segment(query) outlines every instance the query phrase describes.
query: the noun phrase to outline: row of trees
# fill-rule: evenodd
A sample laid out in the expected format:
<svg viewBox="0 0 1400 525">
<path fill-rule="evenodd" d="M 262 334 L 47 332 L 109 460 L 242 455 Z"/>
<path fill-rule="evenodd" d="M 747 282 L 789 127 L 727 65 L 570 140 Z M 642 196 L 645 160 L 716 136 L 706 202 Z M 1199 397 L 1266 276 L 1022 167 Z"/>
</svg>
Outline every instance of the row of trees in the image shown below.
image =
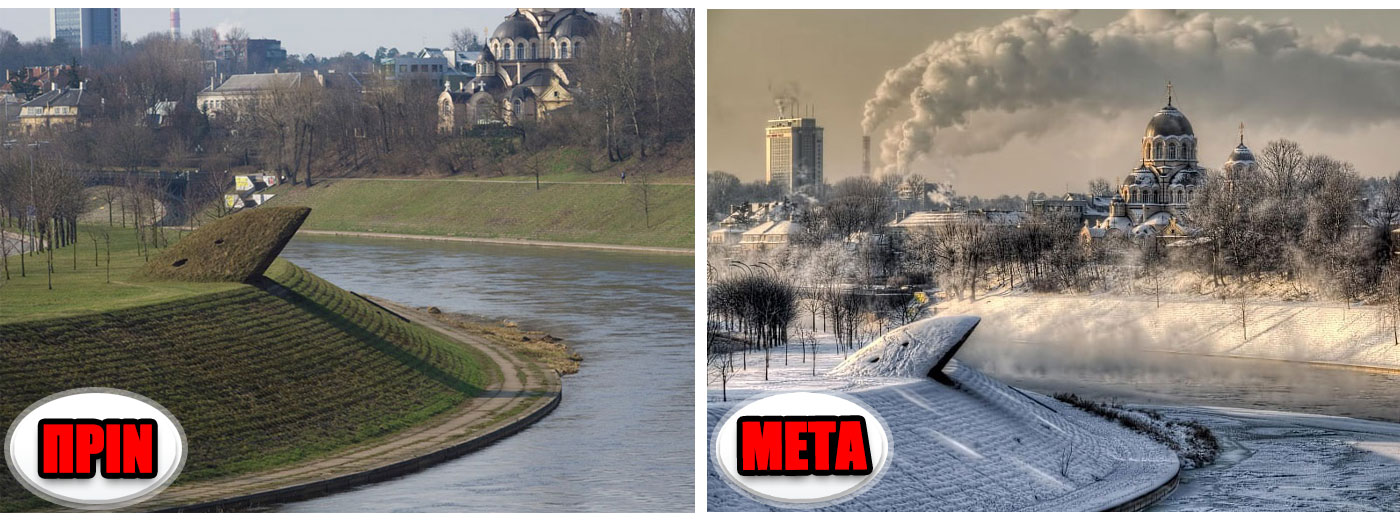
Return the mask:
<svg viewBox="0 0 1400 525">
<path fill-rule="evenodd" d="M 28 277 L 33 259 L 32 253 L 43 253 L 43 263 L 50 290 L 53 286 L 54 252 L 58 249 L 77 242 L 77 219 L 82 210 L 81 185 L 61 172 L 61 166 L 42 158 L 36 163 L 33 152 L 18 153 L 8 151 L 0 159 L 0 258 L 4 259 L 3 271 L 6 282 L 11 278 L 9 255 L 19 252 L 19 277 Z"/>
<path fill-rule="evenodd" d="M 130 175 L 89 192 L 84 191 L 87 182 L 74 164 L 64 159 L 60 150 L 34 143 L 0 150 L 0 281 L 29 277 L 36 255 L 42 257 L 48 288 L 54 288 L 54 256 L 57 251 L 66 248 L 73 249 L 72 264 L 76 270 L 81 219 L 92 211 L 90 203 L 97 202 L 107 209 L 108 229 L 87 232 L 95 251 L 100 237 L 110 248 L 109 229 L 132 226 L 137 248 L 148 260 L 152 250 L 169 244 L 168 232 L 160 226 L 169 211 L 161 183 L 154 179 Z M 87 220 L 100 221 L 100 217 L 89 216 Z"/>
</svg>

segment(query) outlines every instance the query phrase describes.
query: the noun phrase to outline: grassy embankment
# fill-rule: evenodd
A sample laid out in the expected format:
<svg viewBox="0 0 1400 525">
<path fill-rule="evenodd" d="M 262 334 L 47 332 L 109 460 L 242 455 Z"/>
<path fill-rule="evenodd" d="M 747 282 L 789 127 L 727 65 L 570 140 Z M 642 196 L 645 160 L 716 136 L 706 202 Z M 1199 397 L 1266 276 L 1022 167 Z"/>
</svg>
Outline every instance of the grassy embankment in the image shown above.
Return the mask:
<svg viewBox="0 0 1400 525">
<path fill-rule="evenodd" d="M 113 232 L 113 283 L 105 284 L 105 268 L 93 266 L 91 248 L 80 252 L 79 269 L 55 275 L 55 290 L 48 291 L 42 271 L 8 281 L 0 292 L 0 427 L 6 427 L 29 404 L 52 393 L 76 387 L 104 386 L 131 390 L 157 400 L 173 412 L 185 428 L 191 448 L 189 460 L 177 484 L 263 470 L 321 456 L 406 429 L 454 408 L 500 376 L 500 370 L 478 351 L 450 341 L 435 332 L 411 324 L 285 261 L 276 261 L 250 284 L 234 282 L 178 282 L 131 275 L 146 262 L 132 242 L 116 242 L 134 233 L 120 230 Z M 25 492 L 7 471 L 0 473 L 0 512 L 42 508 L 47 504 Z M 152 258 L 159 265 L 162 254 L 180 255 L 183 242 Z M 209 241 L 197 232 L 184 242 Z M 197 267 L 202 261 L 188 261 L 184 266 Z"/>
<path fill-rule="evenodd" d="M 322 178 L 311 188 L 300 187 L 282 191 L 268 204 L 276 206 L 310 206 L 317 211 L 306 222 L 306 229 L 490 238 L 504 238 L 678 248 L 692 248 L 694 236 L 694 185 L 655 184 L 650 187 L 650 227 L 639 202 L 634 184 L 578 184 L 544 183 L 538 191 L 533 184 L 480 181 L 462 178 L 409 180 L 339 180 Z"/>
</svg>

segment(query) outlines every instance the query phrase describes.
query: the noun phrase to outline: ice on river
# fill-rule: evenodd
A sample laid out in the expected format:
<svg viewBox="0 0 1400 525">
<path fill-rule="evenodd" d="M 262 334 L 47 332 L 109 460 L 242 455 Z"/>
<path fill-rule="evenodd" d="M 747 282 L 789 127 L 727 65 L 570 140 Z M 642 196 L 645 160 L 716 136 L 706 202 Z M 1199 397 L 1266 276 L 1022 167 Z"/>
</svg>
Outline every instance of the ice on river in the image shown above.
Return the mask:
<svg viewBox="0 0 1400 525">
<path fill-rule="evenodd" d="M 1350 418 L 1243 409 L 1206 407 L 1150 407 L 1169 417 L 1195 419 L 1210 427 L 1222 443 L 1222 454 L 1213 465 L 1184 472 L 1178 489 L 1151 510 L 1186 511 L 1223 510 L 1276 511 L 1400 511 L 1400 424 L 1360 420 Z"/>
</svg>

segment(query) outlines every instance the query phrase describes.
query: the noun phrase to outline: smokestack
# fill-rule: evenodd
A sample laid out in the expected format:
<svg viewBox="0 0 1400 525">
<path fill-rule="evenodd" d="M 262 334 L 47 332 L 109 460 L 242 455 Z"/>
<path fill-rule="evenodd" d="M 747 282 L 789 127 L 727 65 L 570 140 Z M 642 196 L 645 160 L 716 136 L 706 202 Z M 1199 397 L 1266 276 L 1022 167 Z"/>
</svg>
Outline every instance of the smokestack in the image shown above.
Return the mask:
<svg viewBox="0 0 1400 525">
<path fill-rule="evenodd" d="M 862 165 L 862 173 L 865 177 L 870 175 L 870 136 L 865 134 L 862 138 L 862 152 L 863 156 Z"/>
<path fill-rule="evenodd" d="M 178 39 L 181 37 L 180 18 L 179 8 L 170 8 L 170 35 L 172 39 Z"/>
</svg>

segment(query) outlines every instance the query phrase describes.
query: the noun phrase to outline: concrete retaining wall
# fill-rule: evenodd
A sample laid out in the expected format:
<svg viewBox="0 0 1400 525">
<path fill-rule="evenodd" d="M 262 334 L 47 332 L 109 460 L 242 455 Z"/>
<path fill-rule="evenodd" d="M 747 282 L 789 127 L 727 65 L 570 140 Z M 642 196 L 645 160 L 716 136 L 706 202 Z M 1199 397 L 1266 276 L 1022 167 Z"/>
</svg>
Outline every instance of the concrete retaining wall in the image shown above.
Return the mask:
<svg viewBox="0 0 1400 525">
<path fill-rule="evenodd" d="M 254 507 L 305 500 L 330 494 L 365 484 L 383 481 L 403 476 L 462 456 L 522 430 L 552 412 L 559 404 L 562 398 L 562 392 L 555 392 L 549 402 L 502 427 L 488 433 L 440 450 L 370 470 L 312 482 L 208 502 L 163 509 L 159 512 L 212 512 L 246 510 Z"/>
</svg>

